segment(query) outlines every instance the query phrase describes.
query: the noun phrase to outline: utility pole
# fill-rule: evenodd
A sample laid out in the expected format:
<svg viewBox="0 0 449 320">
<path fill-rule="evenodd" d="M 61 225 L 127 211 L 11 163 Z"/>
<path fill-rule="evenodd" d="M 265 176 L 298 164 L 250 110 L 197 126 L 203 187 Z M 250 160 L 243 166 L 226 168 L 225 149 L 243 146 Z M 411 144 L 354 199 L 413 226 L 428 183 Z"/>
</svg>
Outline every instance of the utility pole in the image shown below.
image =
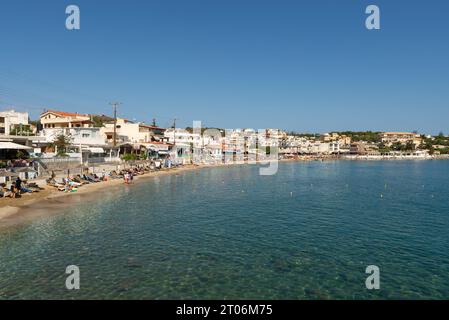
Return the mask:
<svg viewBox="0 0 449 320">
<path fill-rule="evenodd" d="M 176 145 L 176 123 L 177 119 L 175 117 L 173 121 L 174 137 L 174 145 Z"/>
<path fill-rule="evenodd" d="M 113 138 L 113 145 L 115 148 L 117 143 L 116 139 L 117 115 L 117 107 L 122 104 L 118 102 L 112 102 L 109 104 L 113 106 L 114 114 L 114 121 Z"/>
</svg>

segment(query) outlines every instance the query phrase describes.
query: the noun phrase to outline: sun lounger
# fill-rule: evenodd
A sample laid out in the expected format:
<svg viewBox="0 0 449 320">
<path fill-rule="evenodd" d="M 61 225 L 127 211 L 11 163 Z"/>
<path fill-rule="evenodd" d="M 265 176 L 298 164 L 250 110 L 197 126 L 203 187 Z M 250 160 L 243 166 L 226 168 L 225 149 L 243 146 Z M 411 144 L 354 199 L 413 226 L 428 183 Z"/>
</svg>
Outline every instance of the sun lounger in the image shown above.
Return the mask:
<svg viewBox="0 0 449 320">
<path fill-rule="evenodd" d="M 78 183 L 82 185 L 89 184 L 90 182 L 86 180 L 79 176 L 76 176 L 76 177 L 72 179 L 72 181 Z"/>
<path fill-rule="evenodd" d="M 36 183 L 32 182 L 34 183 L 28 183 L 25 185 L 29 188 L 31 188 L 39 190 L 45 190 L 45 189 L 41 187 Z"/>
<path fill-rule="evenodd" d="M 87 179 L 87 181 L 92 182 L 100 182 L 100 179 L 90 174 L 89 175 L 85 175 L 85 179 Z"/>
<path fill-rule="evenodd" d="M 59 191 L 61 188 L 65 188 L 65 185 L 63 184 L 57 183 L 56 180 L 52 179 L 49 179 L 45 181 L 48 183 L 46 184 L 52 187 L 54 187 L 58 189 Z"/>
<path fill-rule="evenodd" d="M 4 190 L 6 191 L 0 191 L 0 197 L 11 197 L 12 194 L 11 191 Z"/>
</svg>

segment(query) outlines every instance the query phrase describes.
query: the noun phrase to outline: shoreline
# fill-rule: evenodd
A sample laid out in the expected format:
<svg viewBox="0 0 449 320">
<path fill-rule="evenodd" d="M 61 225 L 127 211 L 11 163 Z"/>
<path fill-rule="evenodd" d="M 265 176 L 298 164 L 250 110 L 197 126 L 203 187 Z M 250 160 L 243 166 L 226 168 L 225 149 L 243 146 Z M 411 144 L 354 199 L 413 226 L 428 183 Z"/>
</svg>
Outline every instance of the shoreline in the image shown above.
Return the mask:
<svg viewBox="0 0 449 320">
<path fill-rule="evenodd" d="M 36 218 L 53 214 L 56 211 L 74 203 L 87 200 L 91 196 L 97 191 L 104 192 L 110 192 L 112 188 L 117 188 L 124 185 L 123 179 L 114 179 L 85 185 L 79 188 L 77 192 L 70 193 L 61 192 L 49 186 L 41 186 L 45 189 L 30 195 L 26 195 L 19 199 L 2 199 L 0 203 L 0 229 L 20 224 L 24 222 L 31 221 Z M 216 166 L 203 165 L 199 166 L 195 165 L 187 165 L 180 168 L 175 168 L 147 173 L 134 177 L 135 182 L 166 175 L 175 175 L 183 172 L 192 171 Z M 96 193 L 92 200 L 98 197 Z M 1 203 L 5 200 L 6 203 Z"/>
<path fill-rule="evenodd" d="M 60 211 L 70 205 L 77 202 L 95 200 L 98 196 L 96 192 L 109 192 L 114 188 L 118 188 L 124 185 L 123 179 L 114 179 L 85 185 L 79 188 L 77 192 L 71 193 L 61 192 L 47 185 L 41 187 L 45 189 L 38 192 L 39 193 L 28 194 L 19 199 L 0 199 L 0 230 L 9 227 L 32 221 L 37 218 L 50 215 Z M 191 164 L 178 168 L 174 168 L 151 172 L 136 176 L 134 179 L 136 182 L 166 175 L 174 175 L 185 172 L 211 168 L 222 168 L 239 165 L 251 165 L 264 164 L 264 162 L 248 161 L 240 161 L 238 162 L 223 164 L 205 164 L 199 165 Z M 358 159 L 334 158 L 310 158 L 306 159 L 283 159 L 278 162 L 301 162 L 346 160 L 353 161 L 392 161 L 393 159 Z M 432 159 L 395 159 L 393 160 L 443 160 L 448 158 L 434 158 Z M 90 196 L 93 199 L 86 199 Z"/>
<path fill-rule="evenodd" d="M 98 198 L 98 192 L 109 192 L 115 188 L 119 188 L 125 186 L 123 179 L 115 179 L 113 180 L 103 181 L 96 183 L 87 184 L 79 188 L 77 192 L 61 192 L 50 186 L 41 186 L 45 189 L 35 193 L 26 195 L 18 199 L 0 199 L 0 230 L 35 220 L 36 218 L 48 216 L 59 212 L 71 205 L 83 201 L 92 201 Z M 134 177 L 134 183 L 129 186 L 145 180 L 162 176 L 171 175 L 176 175 L 185 172 L 193 171 L 210 168 L 223 168 L 238 165 L 253 165 L 257 162 L 236 162 L 227 164 L 207 164 L 199 165 L 191 164 L 180 167 L 151 172 L 140 175 Z"/>
</svg>

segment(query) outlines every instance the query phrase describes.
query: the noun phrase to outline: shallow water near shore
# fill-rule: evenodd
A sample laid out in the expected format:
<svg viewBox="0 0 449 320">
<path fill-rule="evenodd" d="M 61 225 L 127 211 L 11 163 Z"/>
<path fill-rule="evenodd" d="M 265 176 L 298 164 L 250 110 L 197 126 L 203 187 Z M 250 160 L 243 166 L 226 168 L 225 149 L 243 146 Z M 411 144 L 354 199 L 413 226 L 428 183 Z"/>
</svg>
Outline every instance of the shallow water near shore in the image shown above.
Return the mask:
<svg viewBox="0 0 449 320">
<path fill-rule="evenodd" d="M 44 216 L 17 226 L 0 229 L 0 299 L 237 299 L 449 299 L 449 161 L 352 162 L 335 161 L 331 162 L 288 162 L 279 164 L 279 173 L 273 176 L 259 176 L 259 167 L 254 165 L 196 170 L 142 180 L 131 186 L 119 186 L 108 192 L 97 192 L 85 201 L 79 199 L 60 213 Z M 378 265 L 381 273 L 381 290 L 372 291 L 365 288 L 365 268 L 369 265 Z M 81 290 L 68 291 L 65 287 L 67 265 L 78 265 L 81 273 Z"/>
</svg>

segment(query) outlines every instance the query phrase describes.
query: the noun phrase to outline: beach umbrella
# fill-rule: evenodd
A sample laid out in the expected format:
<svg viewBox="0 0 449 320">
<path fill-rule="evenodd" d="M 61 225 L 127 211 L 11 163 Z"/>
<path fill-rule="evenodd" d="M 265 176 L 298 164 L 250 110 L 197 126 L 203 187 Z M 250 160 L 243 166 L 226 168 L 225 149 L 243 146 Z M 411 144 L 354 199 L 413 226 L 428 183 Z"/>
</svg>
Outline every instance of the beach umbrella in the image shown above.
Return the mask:
<svg viewBox="0 0 449 320">
<path fill-rule="evenodd" d="M 0 149 L 3 150 L 30 150 L 34 148 L 30 147 L 14 143 L 10 142 L 0 142 Z"/>
<path fill-rule="evenodd" d="M 18 173 L 6 171 L 0 171 L 0 177 L 18 177 L 19 175 Z"/>
<path fill-rule="evenodd" d="M 36 173 L 37 171 L 30 167 L 22 167 L 14 169 L 14 172 L 19 173 Z"/>
</svg>

